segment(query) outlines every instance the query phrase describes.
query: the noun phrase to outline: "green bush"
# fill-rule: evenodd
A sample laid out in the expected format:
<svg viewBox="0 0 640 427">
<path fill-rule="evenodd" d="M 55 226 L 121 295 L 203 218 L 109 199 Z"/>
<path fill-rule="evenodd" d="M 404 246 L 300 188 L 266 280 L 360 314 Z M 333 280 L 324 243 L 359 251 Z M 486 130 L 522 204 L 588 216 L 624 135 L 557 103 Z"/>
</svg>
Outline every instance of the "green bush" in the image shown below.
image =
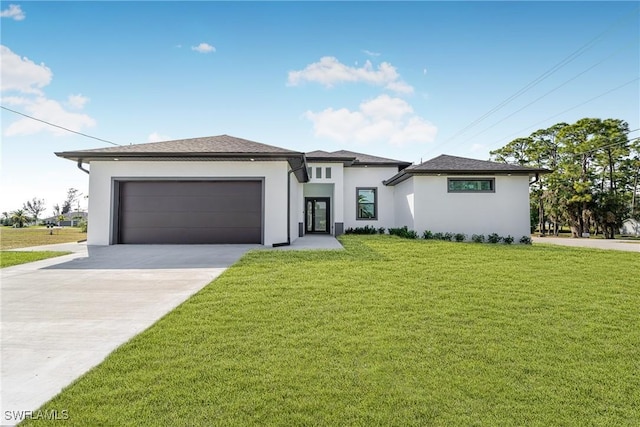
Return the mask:
<svg viewBox="0 0 640 427">
<path fill-rule="evenodd" d="M 525 244 L 530 245 L 532 244 L 532 240 L 530 236 L 522 236 L 519 241 L 521 244 Z"/>
<path fill-rule="evenodd" d="M 514 240 L 514 238 L 510 235 L 509 235 L 505 237 L 504 236 L 503 240 L 505 244 L 512 244 Z"/>
<path fill-rule="evenodd" d="M 378 229 L 378 233 L 381 234 L 385 234 L 386 230 L 385 227 L 381 227 L 379 228 Z"/>
<path fill-rule="evenodd" d="M 434 238 L 433 235 L 433 233 L 429 230 L 425 230 L 423 233 L 423 239 L 429 240 Z"/>
<path fill-rule="evenodd" d="M 361 235 L 366 234 L 375 234 L 379 231 L 377 229 L 371 226 L 367 225 L 368 226 L 352 228 L 351 227 L 346 230 L 345 229 L 345 234 L 357 234 Z"/>
<path fill-rule="evenodd" d="M 413 230 L 409 230 L 407 226 L 402 226 L 404 227 L 396 228 L 389 228 L 388 231 L 390 235 L 394 235 L 398 236 L 402 238 L 413 239 L 417 239 L 418 237 L 418 233 Z"/>
<path fill-rule="evenodd" d="M 471 238 L 471 240 L 475 243 L 482 243 L 486 240 L 485 239 L 484 235 L 480 234 L 473 234 Z"/>
<path fill-rule="evenodd" d="M 443 234 L 443 240 L 446 241 L 451 241 L 454 236 L 454 234 L 449 232 L 447 232 Z"/>
<path fill-rule="evenodd" d="M 463 233 L 456 233 L 454 236 L 455 241 L 458 242 L 462 242 L 466 239 L 466 235 Z"/>
<path fill-rule="evenodd" d="M 491 233 L 487 238 L 487 242 L 495 244 L 500 242 L 503 238 L 496 233 Z"/>
</svg>

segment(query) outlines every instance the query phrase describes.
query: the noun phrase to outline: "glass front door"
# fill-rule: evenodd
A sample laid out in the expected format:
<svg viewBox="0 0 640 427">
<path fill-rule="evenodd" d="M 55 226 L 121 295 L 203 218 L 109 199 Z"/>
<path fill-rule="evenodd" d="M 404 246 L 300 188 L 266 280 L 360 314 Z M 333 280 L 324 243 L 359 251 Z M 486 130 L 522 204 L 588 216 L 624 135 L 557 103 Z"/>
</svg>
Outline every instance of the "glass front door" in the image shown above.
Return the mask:
<svg viewBox="0 0 640 427">
<path fill-rule="evenodd" d="M 306 210 L 306 233 L 330 233 L 330 229 L 329 225 L 330 219 L 329 198 L 305 198 Z"/>
</svg>

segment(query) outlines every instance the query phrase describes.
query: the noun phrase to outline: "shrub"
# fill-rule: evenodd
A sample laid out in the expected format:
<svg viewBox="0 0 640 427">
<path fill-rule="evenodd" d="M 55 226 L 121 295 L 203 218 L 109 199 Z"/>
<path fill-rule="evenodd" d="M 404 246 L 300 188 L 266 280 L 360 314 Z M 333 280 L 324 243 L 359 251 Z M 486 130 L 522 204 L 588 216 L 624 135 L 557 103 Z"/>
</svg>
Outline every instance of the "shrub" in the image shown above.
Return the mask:
<svg viewBox="0 0 640 427">
<path fill-rule="evenodd" d="M 443 240 L 446 241 L 451 241 L 454 236 L 454 234 L 449 232 L 447 232 L 443 234 Z"/>
<path fill-rule="evenodd" d="M 484 235 L 480 234 L 473 234 L 471 238 L 471 240 L 475 243 L 482 243 L 486 240 L 485 239 Z"/>
<path fill-rule="evenodd" d="M 385 227 L 381 227 L 379 228 L 378 229 L 378 233 L 381 234 L 385 234 L 386 230 Z"/>
<path fill-rule="evenodd" d="M 88 228 L 88 222 L 86 219 L 82 219 L 84 220 L 81 220 L 78 226 L 80 229 L 80 231 L 86 233 Z"/>
<path fill-rule="evenodd" d="M 375 234 L 377 233 L 377 229 L 371 226 L 368 225 L 363 227 L 349 228 L 345 231 L 345 234 Z"/>
<path fill-rule="evenodd" d="M 422 237 L 427 240 L 433 239 L 433 233 L 429 230 L 425 230 Z"/>
<path fill-rule="evenodd" d="M 402 226 L 404 227 L 396 228 L 389 228 L 388 231 L 390 235 L 394 235 L 398 236 L 402 238 L 413 239 L 417 239 L 418 237 L 418 233 L 413 230 L 409 230 L 407 226 Z"/>
<path fill-rule="evenodd" d="M 497 243 L 499 243 L 503 238 L 496 233 L 492 233 L 487 237 L 487 241 L 494 244 Z"/>
<path fill-rule="evenodd" d="M 438 240 L 443 240 L 443 233 L 437 232 L 433 234 L 433 239 Z"/>
<path fill-rule="evenodd" d="M 530 236 L 522 236 L 519 241 L 521 244 L 525 244 L 530 245 L 532 244 L 532 240 Z"/>
<path fill-rule="evenodd" d="M 512 244 L 514 240 L 514 238 L 510 235 L 509 235 L 505 237 L 504 236 L 503 240 L 505 244 Z"/>
<path fill-rule="evenodd" d="M 458 242 L 462 242 L 466 239 L 466 235 L 463 233 L 456 233 L 454 236 L 455 241 Z"/>
</svg>

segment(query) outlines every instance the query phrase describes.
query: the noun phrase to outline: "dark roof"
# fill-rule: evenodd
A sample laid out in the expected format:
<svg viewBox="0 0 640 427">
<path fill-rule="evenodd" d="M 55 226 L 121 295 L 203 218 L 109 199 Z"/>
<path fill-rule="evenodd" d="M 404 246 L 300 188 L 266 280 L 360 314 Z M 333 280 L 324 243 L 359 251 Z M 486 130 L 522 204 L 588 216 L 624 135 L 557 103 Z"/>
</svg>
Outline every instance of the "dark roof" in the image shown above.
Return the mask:
<svg viewBox="0 0 640 427">
<path fill-rule="evenodd" d="M 457 173 L 464 172 L 535 172 L 539 172 L 544 170 L 505 163 L 494 162 L 454 156 L 448 155 L 441 155 L 430 160 L 424 162 L 418 165 L 411 166 L 408 168 L 414 171 L 431 172 L 453 172 Z"/>
<path fill-rule="evenodd" d="M 308 161 L 338 161 L 345 162 L 345 165 L 350 166 L 366 165 L 389 166 L 394 166 L 407 167 L 412 163 L 403 161 L 386 158 L 360 153 L 344 150 L 329 152 L 318 150 L 311 152 L 305 154 Z"/>
<path fill-rule="evenodd" d="M 154 155 L 167 154 L 175 155 L 188 154 L 301 154 L 294 151 L 227 135 L 214 136 L 157 142 L 111 147 L 76 151 L 76 152 L 55 153 L 62 157 L 69 157 L 68 154 L 77 153 L 92 155 L 108 154 L 108 156 L 134 154 Z"/>
<path fill-rule="evenodd" d="M 473 159 L 448 155 L 441 155 L 417 165 L 410 166 L 385 182 L 386 185 L 394 185 L 407 179 L 410 175 L 427 174 L 461 174 L 465 175 L 474 174 L 478 175 L 497 174 L 532 175 L 538 173 L 546 173 L 551 171 L 546 169 L 526 167 L 518 165 Z"/>
<path fill-rule="evenodd" d="M 308 180 L 303 153 L 227 135 L 214 136 L 119 146 L 85 150 L 60 152 L 55 152 L 57 156 L 83 163 L 89 163 L 93 160 L 226 160 L 230 161 L 251 159 L 270 160 L 287 160 L 295 172 L 296 177 L 302 182 Z"/>
</svg>

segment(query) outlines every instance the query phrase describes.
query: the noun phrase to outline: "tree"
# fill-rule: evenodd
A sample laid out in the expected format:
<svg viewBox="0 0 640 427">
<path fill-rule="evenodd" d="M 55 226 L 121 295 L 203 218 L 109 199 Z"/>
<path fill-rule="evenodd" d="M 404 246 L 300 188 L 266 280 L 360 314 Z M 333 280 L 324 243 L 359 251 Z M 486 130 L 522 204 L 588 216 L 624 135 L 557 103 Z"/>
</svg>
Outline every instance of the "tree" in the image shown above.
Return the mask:
<svg viewBox="0 0 640 427">
<path fill-rule="evenodd" d="M 23 210 L 24 210 L 32 215 L 35 222 L 37 223 L 39 214 L 45 210 L 45 202 L 43 199 L 39 199 L 34 197 L 32 200 L 26 202 L 23 206 Z"/>
<path fill-rule="evenodd" d="M 52 208 L 53 212 L 53 216 L 57 217 L 58 216 L 61 214 L 61 209 L 59 204 L 54 204 Z"/>
<path fill-rule="evenodd" d="M 627 216 L 637 214 L 638 196 L 638 177 L 640 173 L 640 143 L 638 139 L 629 142 L 627 135 L 629 131 L 627 122 L 617 119 L 584 118 L 572 124 L 561 123 L 532 133 L 529 137 L 517 138 L 498 150 L 491 151 L 493 160 L 534 167 L 551 169 L 551 173 L 541 176 L 536 183 L 531 185 L 531 218 L 536 220 L 541 234 L 546 233 L 545 226 L 551 221 L 556 235 L 560 224 L 568 222 L 574 237 L 580 237 L 593 229 L 597 234 L 601 229 L 607 238 L 613 238 L 616 230 Z"/>
<path fill-rule="evenodd" d="M 11 220 L 13 225 L 19 228 L 21 228 L 25 226 L 30 220 L 26 213 L 23 209 L 19 209 L 12 212 L 11 213 Z"/>
<path fill-rule="evenodd" d="M 73 203 L 77 200 L 78 196 L 78 190 L 74 188 L 70 188 L 67 193 L 67 197 L 62 206 L 61 213 L 63 215 L 68 213 L 71 211 Z"/>
<path fill-rule="evenodd" d="M 11 221 L 9 213 L 5 211 L 6 212 L 2 212 L 2 225 L 10 225 L 11 223 Z"/>
</svg>

